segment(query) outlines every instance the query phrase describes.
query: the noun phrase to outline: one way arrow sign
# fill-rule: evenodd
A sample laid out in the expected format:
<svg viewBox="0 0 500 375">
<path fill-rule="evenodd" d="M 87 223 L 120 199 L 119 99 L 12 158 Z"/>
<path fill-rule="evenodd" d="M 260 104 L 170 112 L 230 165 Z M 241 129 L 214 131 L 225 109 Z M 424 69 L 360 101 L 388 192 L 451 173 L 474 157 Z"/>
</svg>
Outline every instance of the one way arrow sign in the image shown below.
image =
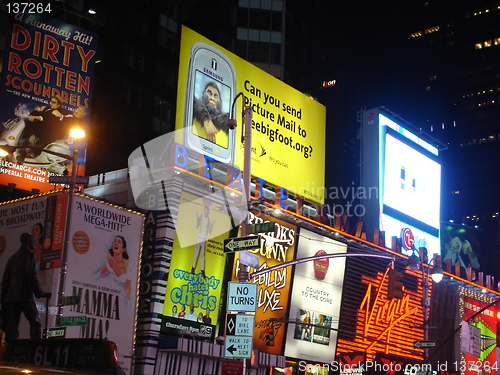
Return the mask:
<svg viewBox="0 0 500 375">
<path fill-rule="evenodd" d="M 243 250 L 257 249 L 261 247 L 261 238 L 258 234 L 254 236 L 250 236 L 231 238 L 224 240 L 224 252 L 226 253 L 238 251 Z"/>
<path fill-rule="evenodd" d="M 414 347 L 417 348 L 426 348 L 435 347 L 436 345 L 436 341 L 415 341 L 414 343 Z"/>
</svg>

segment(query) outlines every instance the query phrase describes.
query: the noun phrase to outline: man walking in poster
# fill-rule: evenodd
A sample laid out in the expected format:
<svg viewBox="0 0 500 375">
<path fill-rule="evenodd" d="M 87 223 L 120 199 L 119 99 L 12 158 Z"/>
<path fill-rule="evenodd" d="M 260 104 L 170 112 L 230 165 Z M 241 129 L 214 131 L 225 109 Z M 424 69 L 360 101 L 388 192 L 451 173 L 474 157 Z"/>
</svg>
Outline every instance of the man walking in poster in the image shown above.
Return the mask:
<svg viewBox="0 0 500 375">
<path fill-rule="evenodd" d="M 210 222 L 209 214 L 212 202 L 206 199 L 203 199 L 203 214 L 196 213 L 197 220 L 196 221 L 196 227 L 198 230 L 198 235 L 197 242 L 195 246 L 195 250 L 191 273 L 195 273 L 196 266 L 200 257 L 200 267 L 203 277 L 206 277 L 205 272 L 206 241 L 213 228 L 215 221 Z"/>
</svg>

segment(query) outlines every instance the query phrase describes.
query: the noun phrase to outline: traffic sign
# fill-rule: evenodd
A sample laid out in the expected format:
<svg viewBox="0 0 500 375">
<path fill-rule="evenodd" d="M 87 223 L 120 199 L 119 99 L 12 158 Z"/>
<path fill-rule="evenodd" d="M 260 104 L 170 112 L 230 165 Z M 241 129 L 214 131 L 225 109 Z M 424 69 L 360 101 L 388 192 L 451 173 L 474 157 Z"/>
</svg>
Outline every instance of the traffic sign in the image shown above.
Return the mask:
<svg viewBox="0 0 500 375">
<path fill-rule="evenodd" d="M 87 325 L 87 316 L 73 316 L 69 317 L 62 317 L 62 326 L 74 326 Z"/>
<path fill-rule="evenodd" d="M 252 350 L 253 337 L 243 336 L 226 336 L 225 343 L 224 357 L 229 358 L 251 358 Z"/>
<path fill-rule="evenodd" d="M 46 333 L 46 337 L 50 339 L 51 338 L 64 338 L 66 333 L 66 327 L 50 327 L 52 328 L 47 328 Z"/>
<path fill-rule="evenodd" d="M 254 330 L 255 319 L 255 315 L 241 314 L 227 314 L 226 319 L 226 335 L 235 336 L 253 336 Z"/>
<path fill-rule="evenodd" d="M 254 283 L 228 282 L 227 297 L 227 305 L 226 307 L 227 311 L 250 312 L 255 312 L 257 305 L 257 293 L 258 285 Z"/>
<path fill-rule="evenodd" d="M 49 179 L 49 183 L 54 184 L 58 183 L 61 184 L 70 184 L 71 182 L 72 176 L 50 176 Z M 88 184 L 89 182 L 89 176 L 75 176 L 75 184 Z"/>
<path fill-rule="evenodd" d="M 243 361 L 223 360 L 222 362 L 222 375 L 241 375 L 243 371 Z"/>
<path fill-rule="evenodd" d="M 60 298 L 59 303 L 58 305 L 61 306 L 72 305 L 76 305 L 80 303 L 81 296 L 80 295 L 76 295 L 74 296 L 64 296 Z"/>
<path fill-rule="evenodd" d="M 239 259 L 240 263 L 241 263 L 255 269 L 258 269 L 260 265 L 260 258 L 257 254 L 251 253 L 248 251 L 240 251 L 239 254 Z"/>
<path fill-rule="evenodd" d="M 224 252 L 228 253 L 229 252 L 233 252 L 243 250 L 257 249 L 261 247 L 261 237 L 257 235 L 255 236 L 250 236 L 231 238 L 224 240 Z"/>
<path fill-rule="evenodd" d="M 419 340 L 421 341 L 415 341 L 414 343 L 414 347 L 417 348 L 426 348 L 435 347 L 436 345 L 436 341 L 425 341 Z"/>
<path fill-rule="evenodd" d="M 250 233 L 261 233 L 274 232 L 276 227 L 276 223 L 274 222 L 265 222 L 263 223 L 249 224 L 248 227 Z"/>
</svg>

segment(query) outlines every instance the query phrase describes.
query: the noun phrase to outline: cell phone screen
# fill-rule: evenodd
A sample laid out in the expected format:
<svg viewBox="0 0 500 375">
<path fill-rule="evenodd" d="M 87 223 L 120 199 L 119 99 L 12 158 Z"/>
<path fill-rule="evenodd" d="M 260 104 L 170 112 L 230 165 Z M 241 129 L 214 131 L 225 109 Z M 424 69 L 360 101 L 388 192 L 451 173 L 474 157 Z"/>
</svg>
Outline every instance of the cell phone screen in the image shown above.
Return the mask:
<svg viewBox="0 0 500 375">
<path fill-rule="evenodd" d="M 229 140 L 227 130 L 227 121 L 231 103 L 231 88 L 223 83 L 204 73 L 196 69 L 194 80 L 193 116 L 192 133 L 201 138 L 207 139 L 205 127 L 214 126 L 217 130 L 215 137 L 215 143 L 219 146 L 226 149 L 229 147 Z"/>
</svg>

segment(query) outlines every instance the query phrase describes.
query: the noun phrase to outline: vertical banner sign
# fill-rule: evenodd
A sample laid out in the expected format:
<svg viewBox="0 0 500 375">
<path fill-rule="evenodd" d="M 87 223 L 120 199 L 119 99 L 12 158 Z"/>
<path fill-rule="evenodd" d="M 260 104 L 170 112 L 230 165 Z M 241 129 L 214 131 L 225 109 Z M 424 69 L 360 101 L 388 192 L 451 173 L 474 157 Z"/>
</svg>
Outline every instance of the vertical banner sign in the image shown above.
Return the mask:
<svg viewBox="0 0 500 375">
<path fill-rule="evenodd" d="M 40 270 L 47 270 L 53 268 L 59 268 L 61 265 L 62 251 L 64 244 L 64 235 L 66 222 L 66 218 L 68 197 L 68 193 L 63 193 L 47 197 L 44 225 L 44 232 L 41 255 L 40 266 Z"/>
<path fill-rule="evenodd" d="M 48 205 L 48 201 L 56 202 L 61 195 L 64 201 L 66 194 L 50 194 L 0 204 L 0 282 L 1 282 L 8 258 L 18 250 L 20 246 L 20 237 L 22 233 L 30 232 L 35 236 L 36 244 L 34 251 L 38 273 L 38 278 L 44 291 L 49 291 L 56 295 L 57 291 L 57 282 L 59 275 L 59 269 L 45 269 L 41 268 L 46 250 L 44 247 L 48 242 L 47 222 L 45 217 Z M 20 339 L 29 338 L 29 326 L 26 320 L 22 319 L 20 327 Z M 39 307 L 45 306 L 45 299 L 41 298 L 37 304 L 40 312 L 46 310 Z M 49 232 L 54 233 L 54 229 Z"/>
<path fill-rule="evenodd" d="M 10 28 L 6 41 L 2 80 L 0 87 L 0 121 L 4 124 L 0 138 L 1 143 L 15 146 L 31 144 L 38 148 L 46 148 L 63 154 L 72 155 L 76 144 L 68 138 L 70 128 L 77 126 L 87 131 L 89 121 L 97 45 L 97 35 L 91 32 L 46 16 L 42 13 L 37 14 L 19 13 L 12 16 Z M 62 174 L 67 171 L 66 160 L 49 154 L 35 152 L 22 158 L 16 154 L 12 158 L 0 160 L 0 183 L 14 182 L 18 188 L 30 190 L 35 187 L 42 192 L 49 191 L 53 186 L 47 182 L 51 173 Z M 84 174 L 87 141 L 78 141 L 80 174 Z"/>
<path fill-rule="evenodd" d="M 86 316 L 87 324 L 83 326 L 67 327 L 66 338 L 106 338 L 117 343 L 120 356 L 119 361 L 126 374 L 130 374 L 131 360 L 133 353 L 136 320 L 139 262 L 141 258 L 143 215 L 138 213 L 81 196 L 76 195 L 70 212 L 72 216 L 69 230 L 68 271 L 64 288 L 66 296 L 80 296 L 80 304 L 64 307 L 64 316 Z"/>
<path fill-rule="evenodd" d="M 480 370 L 489 374 L 494 375 L 498 373 L 496 346 L 497 341 L 496 334 L 497 330 L 495 325 L 497 324 L 495 306 L 493 306 L 480 313 L 471 325 L 478 327 L 481 333 L 481 340 L 479 354 L 479 358 L 468 353 L 464 353 L 465 375 L 477 374 Z M 481 301 L 468 297 L 464 297 L 464 317 L 470 317 L 485 306 L 487 302 Z"/>
<path fill-rule="evenodd" d="M 162 321 L 162 332 L 166 333 L 183 334 L 187 331 L 191 333 L 198 333 L 207 338 L 215 337 L 215 326 L 219 310 L 225 261 L 225 255 L 223 251 L 223 240 L 228 237 L 229 225 L 224 204 L 183 191 L 180 197 L 180 203 L 170 269 L 167 284 Z M 202 235 L 203 225 L 198 225 L 202 217 L 206 218 L 208 236 Z M 221 233 L 211 238 L 210 234 Z"/>
<path fill-rule="evenodd" d="M 286 323 L 274 321 L 270 319 L 286 320 L 288 316 L 288 304 L 292 274 L 292 267 L 286 267 L 261 275 L 249 281 L 258 284 L 257 299 L 257 306 L 253 345 L 260 351 L 273 354 L 282 355 L 285 339 Z M 297 227 L 283 221 L 275 219 L 263 214 L 257 216 L 250 211 L 249 216 L 249 223 L 253 224 L 271 221 L 276 221 L 276 229 L 272 232 L 259 234 L 262 238 L 261 248 L 249 252 L 259 255 L 260 261 L 259 270 L 269 268 L 290 261 L 294 259 Z M 238 253 L 236 253 L 232 279 L 236 281 L 239 268 L 239 260 Z M 271 347 L 266 339 L 266 331 L 271 329 L 275 335 Z"/>
<path fill-rule="evenodd" d="M 320 259 L 296 265 L 294 276 L 289 320 L 295 320 L 297 324 L 289 324 L 285 349 L 285 356 L 300 358 L 316 362 L 329 363 L 334 361 L 341 300 L 345 266 L 345 257 Z M 301 229 L 298 244 L 297 255 L 298 259 L 329 254 L 346 253 L 347 245 L 307 230 Z M 306 324 L 315 324 L 312 326 Z"/>
</svg>

